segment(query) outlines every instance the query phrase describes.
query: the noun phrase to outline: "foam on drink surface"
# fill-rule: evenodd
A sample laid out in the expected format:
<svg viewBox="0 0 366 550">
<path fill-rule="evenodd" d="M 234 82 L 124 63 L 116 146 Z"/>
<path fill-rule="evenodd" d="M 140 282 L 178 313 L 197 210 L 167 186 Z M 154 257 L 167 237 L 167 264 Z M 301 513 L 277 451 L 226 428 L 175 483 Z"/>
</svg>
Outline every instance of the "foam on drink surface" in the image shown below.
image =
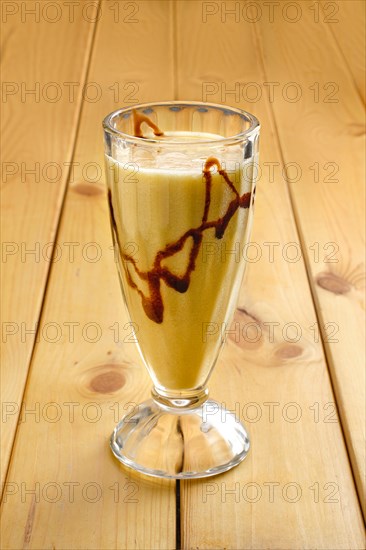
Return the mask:
<svg viewBox="0 0 366 550">
<path fill-rule="evenodd" d="M 188 173 L 202 172 L 204 164 L 207 159 L 207 144 L 210 148 L 210 155 L 218 158 L 226 170 L 232 171 L 237 169 L 238 161 L 242 155 L 241 146 L 236 143 L 229 145 L 221 143 L 223 136 L 209 133 L 166 132 L 163 136 L 151 136 L 154 140 L 154 146 L 149 140 L 144 147 L 143 141 L 137 146 L 124 146 L 116 147 L 113 153 L 114 160 L 124 165 L 128 169 L 127 163 L 131 163 L 138 167 L 139 171 L 156 171 Z M 216 140 L 218 146 L 212 147 Z M 164 146 L 159 148 L 159 141 Z M 186 142 L 187 148 L 183 149 Z M 169 147 L 165 146 L 169 143 Z"/>
</svg>

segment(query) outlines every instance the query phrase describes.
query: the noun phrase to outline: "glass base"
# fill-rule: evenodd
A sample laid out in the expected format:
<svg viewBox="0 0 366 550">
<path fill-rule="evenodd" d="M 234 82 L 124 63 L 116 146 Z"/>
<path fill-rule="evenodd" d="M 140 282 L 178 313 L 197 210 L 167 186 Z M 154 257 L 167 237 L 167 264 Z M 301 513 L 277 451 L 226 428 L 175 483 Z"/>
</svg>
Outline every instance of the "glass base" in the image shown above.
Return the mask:
<svg viewBox="0 0 366 550">
<path fill-rule="evenodd" d="M 223 408 L 220 404 L 208 398 L 205 392 L 203 402 L 197 401 L 189 407 L 178 408 L 176 399 L 174 407 L 169 406 L 166 399 L 161 398 L 153 391 L 154 398 L 139 405 L 135 410 L 120 421 L 112 434 L 110 442 L 112 451 L 116 458 L 124 464 L 146 475 L 175 479 L 188 479 L 212 476 L 227 471 L 241 462 L 247 455 L 250 444 L 248 435 L 243 426 L 232 413 Z"/>
</svg>

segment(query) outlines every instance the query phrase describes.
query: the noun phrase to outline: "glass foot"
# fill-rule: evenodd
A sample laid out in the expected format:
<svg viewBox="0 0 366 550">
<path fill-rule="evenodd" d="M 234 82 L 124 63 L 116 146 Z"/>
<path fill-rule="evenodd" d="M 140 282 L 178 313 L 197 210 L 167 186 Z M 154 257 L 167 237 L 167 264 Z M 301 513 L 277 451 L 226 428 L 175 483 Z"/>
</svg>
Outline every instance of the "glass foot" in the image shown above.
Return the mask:
<svg viewBox="0 0 366 550">
<path fill-rule="evenodd" d="M 250 444 L 247 432 L 235 416 L 216 402 L 210 399 L 196 407 L 184 409 L 170 407 L 151 399 L 138 406 L 135 410 L 120 421 L 112 434 L 110 442 L 112 451 L 116 458 L 126 465 L 142 473 L 153 476 L 177 479 L 186 479 L 212 476 L 228 470 L 240 463 L 247 455 Z"/>
</svg>

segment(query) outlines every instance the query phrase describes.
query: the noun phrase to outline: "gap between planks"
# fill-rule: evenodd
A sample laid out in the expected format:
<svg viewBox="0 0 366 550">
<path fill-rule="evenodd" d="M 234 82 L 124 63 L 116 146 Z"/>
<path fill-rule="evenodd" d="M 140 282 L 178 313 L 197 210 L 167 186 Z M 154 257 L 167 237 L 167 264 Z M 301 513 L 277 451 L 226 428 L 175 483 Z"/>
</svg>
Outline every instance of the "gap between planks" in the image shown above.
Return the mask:
<svg viewBox="0 0 366 550">
<path fill-rule="evenodd" d="M 361 91 L 358 85 L 355 77 L 351 67 L 347 60 L 347 56 L 343 50 L 340 43 L 337 39 L 337 37 L 333 29 L 332 25 L 328 25 L 327 27 L 334 43 L 335 47 L 343 61 L 344 65 L 348 72 L 349 76 L 358 95 L 360 99 L 362 106 L 365 106 L 365 101 Z M 323 0 L 319 3 L 320 9 L 322 10 L 324 17 L 326 14 L 324 1 Z"/>
<path fill-rule="evenodd" d="M 172 0 L 171 21 L 171 42 L 173 51 L 172 54 L 172 69 L 173 91 L 173 100 L 178 100 L 178 45 L 177 22 L 177 7 L 176 0 Z"/>
</svg>

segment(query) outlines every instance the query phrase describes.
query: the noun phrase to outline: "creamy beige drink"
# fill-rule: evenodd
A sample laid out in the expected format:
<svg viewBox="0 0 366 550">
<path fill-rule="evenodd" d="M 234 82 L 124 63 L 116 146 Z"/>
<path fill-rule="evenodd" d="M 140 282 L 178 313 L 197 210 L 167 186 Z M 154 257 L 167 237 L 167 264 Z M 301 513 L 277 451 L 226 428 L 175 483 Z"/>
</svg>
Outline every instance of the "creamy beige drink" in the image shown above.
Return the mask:
<svg viewBox="0 0 366 550">
<path fill-rule="evenodd" d="M 260 128 L 256 117 L 242 110 L 222 105 L 190 101 L 162 101 L 121 108 L 106 116 L 103 122 L 110 218 L 123 295 L 134 327 L 139 349 L 154 384 L 150 398 L 136 407 L 133 412 L 120 420 L 111 435 L 110 443 L 113 454 L 120 462 L 144 474 L 171 479 L 193 479 L 222 473 L 240 463 L 248 453 L 250 442 L 246 429 L 233 414 L 208 397 L 207 381 L 219 355 L 234 312 L 245 266 L 246 249 L 250 235 Z"/>
<path fill-rule="evenodd" d="M 137 325 L 136 336 L 145 361 L 156 386 L 174 390 L 192 389 L 203 385 L 215 363 L 222 343 L 221 337 L 207 338 L 206 332 L 210 322 L 228 328 L 235 307 L 244 268 L 243 256 L 238 257 L 238 245 L 247 241 L 243 236 L 249 229 L 249 206 L 253 199 L 252 188 L 253 158 L 242 162 L 238 145 L 218 150 L 207 159 L 204 142 L 218 137 L 213 135 L 188 133 L 187 137 L 197 139 L 195 151 L 175 153 L 173 148 L 151 156 L 148 148 L 121 150 L 114 158 L 106 157 L 110 203 L 115 244 L 117 250 L 123 291 L 131 319 Z M 168 140 L 185 141 L 185 134 L 169 132 Z"/>
</svg>

